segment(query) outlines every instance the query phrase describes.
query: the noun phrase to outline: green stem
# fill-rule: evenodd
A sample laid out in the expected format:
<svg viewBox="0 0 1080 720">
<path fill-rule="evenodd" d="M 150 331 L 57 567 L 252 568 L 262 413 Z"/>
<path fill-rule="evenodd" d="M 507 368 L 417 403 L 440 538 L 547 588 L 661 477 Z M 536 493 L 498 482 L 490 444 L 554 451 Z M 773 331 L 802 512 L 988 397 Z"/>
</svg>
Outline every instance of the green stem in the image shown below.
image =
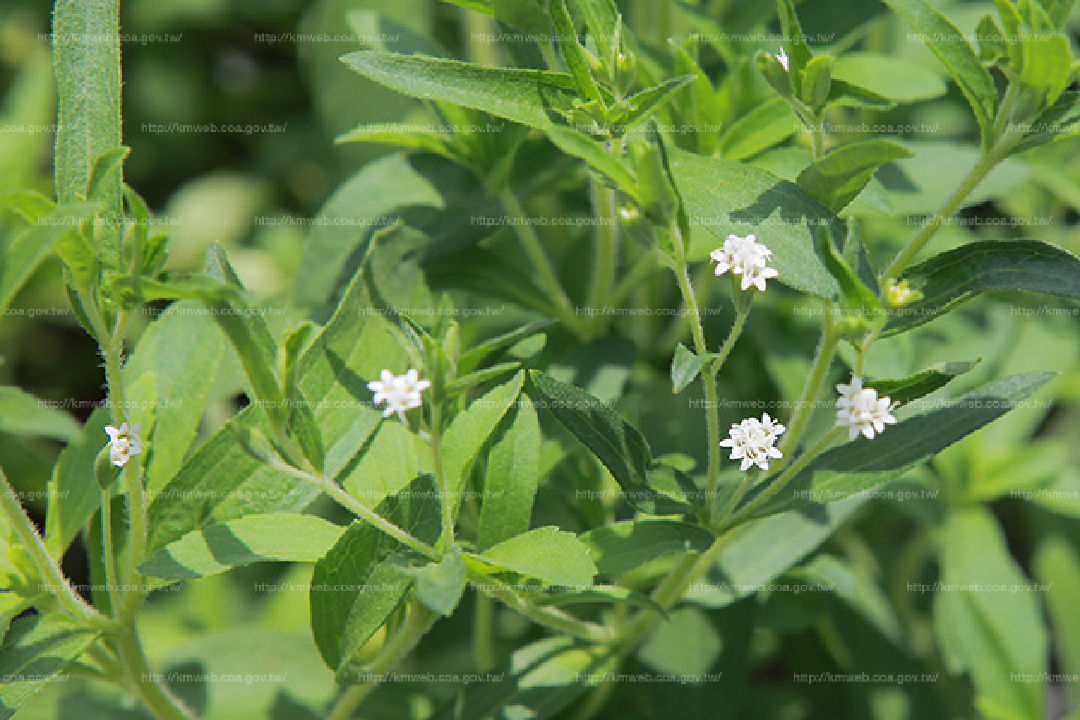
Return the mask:
<svg viewBox="0 0 1080 720">
<path fill-rule="evenodd" d="M 836 352 L 839 338 L 831 324 L 831 320 L 827 317 L 825 326 L 816 353 L 808 380 L 797 402 L 783 438 L 777 447 L 785 457 L 796 449 L 814 410 L 814 404 L 828 375 L 829 368 Z"/>
<path fill-rule="evenodd" d="M 0 469 L 0 507 L 10 526 L 15 532 L 24 548 L 29 555 L 37 571 L 40 581 L 48 593 L 53 596 L 72 617 L 98 629 L 104 630 L 113 628 L 113 623 L 90 605 L 76 593 L 64 575 L 56 560 L 50 555 L 39 532 L 26 513 L 2 469 Z"/>
<path fill-rule="evenodd" d="M 439 542 L 439 548 L 444 549 L 451 547 L 454 542 L 454 516 L 455 508 L 449 482 L 445 472 L 441 449 L 442 433 L 442 412 L 440 403 L 436 402 L 431 405 L 431 446 L 435 473 L 440 495 L 442 527 L 442 535 Z"/>
<path fill-rule="evenodd" d="M 338 699 L 325 720 L 348 720 L 369 694 L 381 684 L 383 675 L 394 669 L 415 647 L 432 626 L 437 618 L 435 614 L 418 604 L 414 604 L 404 622 L 385 644 L 374 659 L 364 667 L 364 672 L 374 678 L 347 688 Z"/>
<path fill-rule="evenodd" d="M 488 596 L 499 600 L 512 609 L 537 623 L 580 639 L 595 643 L 609 643 L 615 641 L 618 636 L 613 628 L 578 619 L 556 608 L 536 606 L 516 593 L 512 588 L 487 575 L 470 574 L 470 580 L 476 589 Z"/>
<path fill-rule="evenodd" d="M 586 326 L 575 310 L 543 248 L 542 243 L 518 199 L 510 187 L 506 186 L 497 192 L 506 211 L 514 222 L 512 224 L 517 235 L 523 251 L 533 267 L 543 290 L 548 293 L 557 311 L 558 319 L 579 337 L 587 334 Z"/>
<path fill-rule="evenodd" d="M 101 489 L 101 510 L 100 514 L 101 526 L 101 540 L 108 595 L 112 612 L 115 618 L 119 610 L 120 596 L 120 583 L 116 561 L 112 529 L 112 489 Z"/>
<path fill-rule="evenodd" d="M 651 251 L 643 251 L 611 291 L 608 301 L 612 307 L 620 307 L 629 295 L 640 288 L 645 280 L 657 270 L 656 259 Z"/>
<path fill-rule="evenodd" d="M 117 654 L 134 691 L 145 706 L 160 720 L 190 720 L 196 716 L 161 683 L 158 677 L 151 672 L 134 629 L 130 628 L 114 638 Z"/>
<path fill-rule="evenodd" d="M 835 439 L 843 432 L 842 428 L 834 428 L 828 432 L 816 443 L 783 471 L 772 484 L 733 517 L 729 524 L 734 526 L 751 517 L 755 512 L 766 504 L 787 486 L 793 478 L 813 460 L 832 444 Z"/>
<path fill-rule="evenodd" d="M 379 515 L 336 483 L 329 479 L 292 466 L 273 457 L 269 463 L 277 469 L 314 485 L 336 502 L 352 512 L 360 518 L 394 539 L 432 560 L 440 560 L 440 555 L 437 550 L 393 523 Z"/>
<path fill-rule="evenodd" d="M 494 608 L 491 598 L 478 592 L 475 602 L 475 614 L 473 624 L 473 652 L 475 668 L 479 672 L 486 672 L 494 668 L 495 660 L 493 625 L 494 615 Z"/>
<path fill-rule="evenodd" d="M 735 321 L 729 334 L 716 357 L 708 362 L 703 372 L 703 378 L 707 378 L 705 386 L 707 396 L 710 388 L 712 392 L 712 401 L 707 397 L 706 419 L 708 440 L 711 459 L 715 453 L 714 461 L 717 465 L 716 469 L 708 474 L 707 495 L 706 504 L 708 517 L 712 517 L 718 495 L 720 442 L 719 409 L 716 394 L 717 379 L 720 371 L 742 333 L 748 316 L 748 310 L 742 309 L 737 312 Z"/>
</svg>

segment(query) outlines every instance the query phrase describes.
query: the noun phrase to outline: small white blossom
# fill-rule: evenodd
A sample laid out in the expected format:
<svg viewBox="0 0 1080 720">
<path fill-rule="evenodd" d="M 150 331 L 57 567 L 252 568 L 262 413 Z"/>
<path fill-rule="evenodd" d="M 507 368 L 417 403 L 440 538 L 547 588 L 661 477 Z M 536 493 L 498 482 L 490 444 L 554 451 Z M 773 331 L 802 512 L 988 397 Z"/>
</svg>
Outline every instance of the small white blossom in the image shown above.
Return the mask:
<svg viewBox="0 0 1080 720">
<path fill-rule="evenodd" d="M 712 251 L 709 256 L 716 264 L 715 273 L 718 277 L 729 271 L 741 276 L 741 287 L 744 291 L 754 286 L 760 291 L 766 291 L 766 280 L 778 276 L 777 270 L 767 266 L 772 252 L 766 245 L 756 242 L 756 236 L 752 233 L 743 238 L 731 233 L 724 242 L 723 246 Z"/>
<path fill-rule="evenodd" d="M 373 401 L 376 405 L 386 402 L 383 417 L 389 417 L 396 412 L 402 421 L 406 422 L 404 413 L 408 410 L 420 407 L 422 403 L 421 392 L 431 386 L 431 381 L 420 379 L 417 370 L 413 369 L 408 370 L 404 375 L 396 376 L 388 369 L 383 369 L 380 375 L 380 380 L 368 382 L 368 387 L 374 394 Z"/>
<path fill-rule="evenodd" d="M 898 422 L 892 413 L 896 406 L 888 396 L 879 397 L 876 389 L 863 387 L 862 377 L 854 376 L 849 384 L 838 384 L 836 388 L 840 396 L 837 402 L 837 427 L 848 427 L 849 440 L 854 440 L 860 433 L 870 440 L 884 431 L 886 425 Z"/>
<path fill-rule="evenodd" d="M 786 72 L 790 71 L 789 70 L 789 58 L 786 53 L 785 49 L 781 46 L 780 53 L 774 56 Z"/>
<path fill-rule="evenodd" d="M 123 467 L 127 463 L 131 456 L 142 452 L 142 444 L 137 434 L 141 427 L 140 423 L 135 423 L 129 428 L 128 422 L 123 422 L 119 428 L 111 425 L 104 426 L 104 430 L 109 437 L 110 459 L 111 463 L 118 467 Z"/>
<path fill-rule="evenodd" d="M 748 418 L 731 426 L 728 438 L 720 442 L 720 446 L 731 448 L 730 459 L 741 461 L 740 470 L 745 471 L 755 465 L 764 471 L 768 470 L 770 460 L 782 458 L 782 453 L 773 445 L 786 428 L 774 420 L 766 413 L 760 421 L 755 418 Z"/>
</svg>

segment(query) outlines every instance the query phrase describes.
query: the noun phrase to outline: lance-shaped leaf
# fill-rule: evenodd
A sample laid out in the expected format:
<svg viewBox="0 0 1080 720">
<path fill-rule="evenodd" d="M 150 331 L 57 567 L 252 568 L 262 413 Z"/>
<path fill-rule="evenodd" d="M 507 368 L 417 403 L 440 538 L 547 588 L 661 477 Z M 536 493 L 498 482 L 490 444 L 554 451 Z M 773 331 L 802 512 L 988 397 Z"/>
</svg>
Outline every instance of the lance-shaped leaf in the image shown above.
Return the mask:
<svg viewBox="0 0 1080 720">
<path fill-rule="evenodd" d="M 921 39 L 946 67 L 966 98 L 974 113 L 980 129 L 984 147 L 994 139 L 990 135 L 997 104 L 997 91 L 992 77 L 989 72 L 981 63 L 970 45 L 953 23 L 924 0 L 884 0 Z"/>
<path fill-rule="evenodd" d="M 890 161 L 912 157 L 912 153 L 899 144 L 884 140 L 869 140 L 850 143 L 832 149 L 801 172 L 797 180 L 798 185 L 810 195 L 834 212 L 838 212 L 848 205 L 863 189 L 880 166 Z"/>
<path fill-rule="evenodd" d="M 1055 140 L 1080 135 L 1080 92 L 1074 91 L 1063 92 L 1054 105 L 1042 112 L 1030 125 L 1013 152 L 1021 152 Z"/>
<path fill-rule="evenodd" d="M 573 78 L 567 74 L 535 70 L 498 68 L 452 60 L 370 51 L 359 51 L 343 55 L 342 60 L 351 70 L 404 94 L 421 99 L 444 101 L 483 111 L 529 126 L 543 128 L 552 124 L 551 113 L 569 109 L 576 94 Z"/>
<path fill-rule="evenodd" d="M 713 534 L 700 526 L 674 520 L 662 519 L 643 519 L 631 521 L 622 521 L 603 526 L 584 534 L 579 538 L 590 550 L 599 572 L 610 575 L 614 575 L 633 570 L 654 559 L 687 552 L 704 552 L 716 538 Z"/>
<path fill-rule="evenodd" d="M 954 362 L 940 363 L 907 377 L 892 379 L 872 379 L 866 381 L 866 385 L 878 391 L 881 396 L 888 396 L 895 402 L 904 404 L 929 394 L 942 387 L 956 377 L 971 370 L 979 361 L 969 362 Z"/>
<path fill-rule="evenodd" d="M 905 419 L 871 441 L 861 437 L 833 448 L 820 455 L 799 472 L 783 490 L 758 507 L 754 506 L 756 498 L 768 484 L 749 496 L 743 504 L 747 517 L 759 517 L 840 500 L 872 489 L 903 474 L 940 451 L 1002 416 L 1049 381 L 1054 375 L 1043 373 L 1012 376 L 983 386 L 959 398 L 938 404 L 931 411 Z"/>
<path fill-rule="evenodd" d="M 614 45 L 617 41 L 616 34 L 619 15 L 618 9 L 613 0 L 569 0 L 569 4 L 575 14 L 584 21 L 590 36 L 597 48 L 598 53 L 601 59 L 612 57 L 613 52 L 619 49 Z"/>
<path fill-rule="evenodd" d="M 0 648 L 0 677 L 4 678 L 0 686 L 0 720 L 11 718 L 28 699 L 60 674 L 86 651 L 96 638 L 96 634 L 85 630 L 58 614 L 31 616 L 14 620 Z"/>
<path fill-rule="evenodd" d="M 699 355 L 679 343 L 674 353 L 670 371 L 674 393 L 679 393 L 692 383 L 700 373 L 708 357 Z"/>
<path fill-rule="evenodd" d="M 227 571 L 233 568 L 260 562 L 313 562 L 323 557 L 341 536 L 344 528 L 316 516 L 287 513 L 268 513 L 238 518 L 210 524 L 188 534 L 160 549 L 140 565 L 140 572 L 153 577 L 174 580 L 202 577 Z"/>
<path fill-rule="evenodd" d="M 1080 300 L 1080 257 L 1049 243 L 1027 240 L 1009 240 L 972 243 L 941 254 L 906 271 L 903 276 L 911 288 L 922 292 L 924 297 L 910 305 L 892 311 L 884 335 L 891 335 L 906 331 L 939 317 L 961 303 L 980 293 L 991 291 L 1024 291 Z"/>
<path fill-rule="evenodd" d="M 539 480 L 540 447 L 543 439 L 534 407 L 526 396 L 521 396 L 518 402 L 501 423 L 502 430 L 497 436 L 488 457 L 481 512 L 477 534 L 477 548 L 481 551 L 528 530 L 534 498 Z"/>
<path fill-rule="evenodd" d="M 473 569 L 500 572 L 510 571 L 526 578 L 539 580 L 548 585 L 575 587 L 591 585 L 598 569 L 590 556 L 589 548 L 572 533 L 562 531 L 553 526 L 545 526 L 516 536 L 488 548 L 482 554 L 466 556 Z"/>
<path fill-rule="evenodd" d="M 743 160 L 782 143 L 796 132 L 800 123 L 797 115 L 783 98 L 773 97 L 758 105 L 726 127 L 720 137 L 718 155 L 730 160 Z"/>
</svg>

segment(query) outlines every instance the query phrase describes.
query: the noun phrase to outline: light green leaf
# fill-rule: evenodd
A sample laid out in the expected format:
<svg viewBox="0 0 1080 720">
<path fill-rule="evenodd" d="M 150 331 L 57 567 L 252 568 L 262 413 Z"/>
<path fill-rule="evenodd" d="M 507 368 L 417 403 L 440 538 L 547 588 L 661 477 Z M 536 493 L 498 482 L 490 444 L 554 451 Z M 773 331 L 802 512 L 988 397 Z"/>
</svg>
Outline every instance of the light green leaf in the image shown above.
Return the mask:
<svg viewBox="0 0 1080 720">
<path fill-rule="evenodd" d="M 447 617 L 451 615 L 460 602 L 466 587 L 466 569 L 460 547 L 456 545 L 445 553 L 440 561 L 429 563 L 420 567 L 415 567 L 398 564 L 397 569 L 414 581 L 416 597 L 422 604 L 432 611 Z"/>
<path fill-rule="evenodd" d="M 94 160 L 101 155 L 121 146 L 121 63 L 119 29 L 119 0 L 58 0 L 53 10 L 52 53 L 57 82 L 58 109 L 55 157 L 55 186 L 59 202 L 66 203 L 87 198 Z M 103 215 L 110 221 L 103 233 L 99 254 L 106 264 L 118 267 L 120 260 L 122 201 L 122 180 L 118 174 L 113 174 L 111 181 L 99 187 Z"/>
<path fill-rule="evenodd" d="M 849 143 L 832 149 L 801 172 L 796 183 L 807 193 L 834 212 L 838 212 L 848 205 L 863 189 L 881 165 L 891 161 L 912 157 L 912 153 L 901 145 L 885 140 L 867 140 Z"/>
<path fill-rule="evenodd" d="M 0 686 L 0 719 L 5 720 L 13 716 L 28 699 L 61 673 L 73 662 L 82 655 L 95 639 L 96 635 L 79 627 L 58 615 L 35 615 L 13 621 L 0 649 L 0 676 L 5 680 Z"/>
<path fill-rule="evenodd" d="M 626 116 L 619 118 L 616 130 L 621 132 L 647 119 L 652 115 L 679 90 L 696 79 L 694 75 L 682 75 L 666 79 L 659 84 L 642 90 L 627 98 L 623 101 L 630 109 Z"/>
<path fill-rule="evenodd" d="M 671 367 L 671 376 L 674 393 L 679 393 L 692 383 L 700 373 L 708 357 L 698 355 L 680 343 L 676 347 L 673 357 Z"/>
<path fill-rule="evenodd" d="M 450 3 L 491 16 L 504 23 L 527 33 L 542 34 L 550 34 L 551 24 L 546 12 L 533 0 L 442 0 Z"/>
<path fill-rule="evenodd" d="M 583 19 L 588 30 L 590 37 L 596 45 L 599 56 L 602 60 L 613 57 L 613 50 L 619 50 L 615 46 L 619 12 L 613 0 L 569 0 L 569 5 L 577 16 Z"/>
<path fill-rule="evenodd" d="M 554 526 L 545 526 L 513 537 L 489 548 L 477 556 L 470 556 L 500 571 L 509 570 L 525 577 L 535 579 L 551 585 L 573 587 L 590 586 L 597 570 L 587 547 L 574 534 L 560 530 Z"/>
<path fill-rule="evenodd" d="M 1080 618 L 1074 610 L 1080 602 L 1080 563 L 1077 559 L 1075 547 L 1062 535 L 1050 535 L 1039 541 L 1033 560 L 1036 577 L 1046 589 L 1046 602 L 1053 634 L 1056 656 L 1067 673 L 1080 673 Z M 1080 689 L 1072 687 L 1070 693 L 1075 703 L 1080 695 Z"/>
<path fill-rule="evenodd" d="M 558 35 L 558 44 L 561 55 L 573 78 L 578 91 L 584 100 L 603 103 L 599 88 L 591 72 L 586 52 L 578 40 L 575 26 L 566 7 L 566 0 L 550 0 L 550 14 Z"/>
<path fill-rule="evenodd" d="M 719 139 L 720 145 L 718 155 L 729 160 L 743 160 L 782 143 L 798 131 L 801 123 L 789 104 L 783 98 L 773 97 L 758 105 L 726 127 Z"/>
<path fill-rule="evenodd" d="M 647 638 L 638 651 L 638 657 L 643 663 L 659 672 L 685 678 L 701 678 L 710 670 L 721 653 L 721 640 L 708 615 L 697 607 L 685 607 L 672 612 L 669 619 L 663 623 Z"/>
<path fill-rule="evenodd" d="M 161 548 L 140 565 L 140 572 L 149 576 L 171 580 L 197 578 L 228 571 L 233 568 L 259 562 L 313 562 L 323 557 L 341 536 L 344 528 L 315 516 L 286 513 L 267 513 L 248 516 L 206 525 Z"/>
<path fill-rule="evenodd" d="M 1047 635 L 1042 621 L 1037 593 L 1009 553 L 1004 537 L 995 519 L 979 506 L 955 511 L 948 516 L 939 536 L 943 589 L 935 594 L 933 621 L 947 670 L 955 674 L 965 673 L 971 677 L 976 693 L 975 704 L 985 716 L 1001 718 L 1036 718 L 1044 716 L 1043 699 L 1045 688 L 1040 682 L 1016 682 L 1016 673 L 1037 677 L 1047 671 Z"/>
<path fill-rule="evenodd" d="M 990 135 L 997 105 L 997 91 L 992 77 L 987 69 L 983 67 L 970 45 L 953 23 L 924 0 L 884 0 L 921 39 L 946 67 L 960 88 L 974 113 L 980 129 L 984 147 L 994 140 Z"/>
<path fill-rule="evenodd" d="M 789 57 L 789 74 L 793 88 L 799 88 L 802 81 L 803 71 L 813 56 L 806 42 L 806 38 L 796 13 L 793 0 L 777 0 L 776 4 L 783 35 L 783 48 Z"/>
<path fill-rule="evenodd" d="M 689 552 L 704 552 L 715 539 L 712 533 L 702 527 L 674 520 L 660 519 L 644 519 L 612 523 L 592 530 L 580 536 L 579 540 L 588 546 L 599 572 L 609 575 L 616 575 L 633 570 L 654 559 Z"/>
<path fill-rule="evenodd" d="M 1080 134 L 1080 91 L 1065 91 L 1052 106 L 1043 112 L 1027 127 L 1023 128 L 1026 132 L 1013 152 L 1021 152 L 1046 143 Z"/>
<path fill-rule="evenodd" d="M 971 243 L 941 254 L 907 270 L 903 276 L 911 288 L 922 292 L 923 298 L 892 313 L 883 335 L 894 335 L 926 323 L 948 312 L 956 306 L 978 294 L 989 291 L 1024 291 L 1080 300 L 1080 257 L 1049 243 L 1029 240 L 1008 240 Z"/>
<path fill-rule="evenodd" d="M 904 630 L 887 597 L 869 570 L 860 564 L 823 554 L 791 573 L 828 589 L 855 611 L 859 613 L 885 637 L 897 645 L 903 646 L 906 642 Z"/>
<path fill-rule="evenodd" d="M 109 422 L 109 411 L 100 406 L 93 411 L 77 436 L 71 440 L 60 454 L 53 469 L 48 488 L 48 505 L 45 538 L 46 546 L 54 557 L 62 557 L 83 527 L 100 505 L 101 493 L 94 476 L 95 460 L 108 439 L 103 430 L 105 424 Z"/>
<path fill-rule="evenodd" d="M 452 420 L 442 439 L 444 470 L 453 500 L 450 507 L 456 507 L 466 478 L 465 471 L 506 413 L 516 404 L 524 381 L 524 373 L 519 373 L 511 380 L 496 387 L 472 403 L 467 409 Z"/>
<path fill-rule="evenodd" d="M 368 51 L 359 51 L 343 55 L 342 60 L 350 69 L 406 95 L 420 99 L 444 101 L 479 110 L 532 127 L 545 128 L 552 123 L 550 113 L 569 109 L 575 93 L 575 85 L 570 75 L 536 70 L 497 68 L 451 60 Z"/>
<path fill-rule="evenodd" d="M 539 480 L 540 447 L 543 440 L 536 412 L 531 401 L 524 395 L 503 420 L 502 428 L 488 456 L 484 492 L 477 536 L 477 548 L 481 552 L 494 545 L 528 530 L 534 498 Z"/>
<path fill-rule="evenodd" d="M 908 57 L 900 57 L 874 52 L 854 51 L 845 53 L 837 58 L 833 71 L 833 78 L 867 90 L 899 103 L 910 103 L 933 99 L 945 95 L 946 84 L 935 71 Z"/>
<path fill-rule="evenodd" d="M 569 127 L 559 126 L 552 126 L 545 129 L 545 132 L 553 144 L 565 153 L 584 161 L 603 176 L 617 189 L 640 203 L 636 179 L 631 169 L 602 144 L 587 135 Z"/>
<path fill-rule="evenodd" d="M 77 421 L 64 411 L 32 396 L 18 387 L 0 386 L 0 432 L 10 433 L 16 435 L 46 437 L 69 441 L 78 435 L 80 427 Z"/>
<path fill-rule="evenodd" d="M 779 275 L 777 280 L 798 290 L 832 299 L 840 290 L 814 249 L 811 226 L 827 225 L 834 228 L 833 237 L 844 235 L 843 226 L 835 216 L 798 187 L 765 171 L 727 160 L 698 156 L 672 148 L 672 170 L 694 232 L 703 225 L 709 232 L 695 234 L 689 255 L 691 260 L 704 260 L 718 239 L 732 233 L 743 235 L 752 233 L 773 251 L 771 260 Z"/>
</svg>

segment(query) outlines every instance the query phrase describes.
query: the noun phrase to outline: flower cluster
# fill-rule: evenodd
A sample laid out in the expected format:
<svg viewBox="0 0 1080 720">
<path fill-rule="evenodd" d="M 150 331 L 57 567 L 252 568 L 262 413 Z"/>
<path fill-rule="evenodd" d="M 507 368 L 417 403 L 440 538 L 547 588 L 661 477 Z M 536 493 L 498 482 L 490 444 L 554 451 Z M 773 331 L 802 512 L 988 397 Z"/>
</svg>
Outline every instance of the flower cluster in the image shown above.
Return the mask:
<svg viewBox="0 0 1080 720">
<path fill-rule="evenodd" d="M 874 388 L 864 388 L 862 378 L 854 375 L 849 384 L 840 384 L 836 386 L 840 396 L 837 402 L 837 427 L 848 427 L 850 441 L 854 440 L 860 433 L 870 440 L 874 439 L 875 435 L 883 432 L 886 424 L 895 424 L 897 421 L 892 412 L 896 405 L 888 396 L 880 397 Z"/>
<path fill-rule="evenodd" d="M 717 263 L 715 274 L 719 276 L 731 270 L 735 275 L 741 275 L 741 288 L 745 291 L 753 285 L 760 291 L 766 291 L 766 279 L 778 277 L 777 270 L 767 266 L 772 253 L 766 245 L 757 242 L 754 233 L 742 237 L 732 234 L 727 237 L 723 245 L 710 253 L 711 259 Z"/>
<path fill-rule="evenodd" d="M 104 430 L 109 437 L 110 462 L 117 467 L 123 467 L 127 463 L 131 456 L 139 454 L 142 450 L 142 443 L 137 434 L 141 427 L 140 423 L 135 423 L 129 428 L 128 422 L 123 422 L 119 428 L 111 425 L 105 425 Z"/>
<path fill-rule="evenodd" d="M 374 393 L 373 401 L 376 405 L 386 402 L 386 407 L 382 415 L 387 418 L 396 412 L 403 423 L 407 422 L 404 413 L 408 410 L 420 407 L 422 403 L 421 392 L 431 386 L 430 380 L 420 380 L 417 370 L 413 369 L 408 370 L 404 375 L 396 376 L 388 369 L 382 369 L 380 376 L 380 380 L 368 382 L 368 389 Z"/>
<path fill-rule="evenodd" d="M 767 472 L 770 459 L 782 459 L 782 453 L 774 446 L 777 439 L 786 429 L 765 413 L 760 421 L 755 418 L 747 418 L 731 426 L 728 438 L 720 442 L 720 445 L 731 449 L 730 460 L 741 460 L 740 470 L 745 471 L 754 465 Z"/>
</svg>

